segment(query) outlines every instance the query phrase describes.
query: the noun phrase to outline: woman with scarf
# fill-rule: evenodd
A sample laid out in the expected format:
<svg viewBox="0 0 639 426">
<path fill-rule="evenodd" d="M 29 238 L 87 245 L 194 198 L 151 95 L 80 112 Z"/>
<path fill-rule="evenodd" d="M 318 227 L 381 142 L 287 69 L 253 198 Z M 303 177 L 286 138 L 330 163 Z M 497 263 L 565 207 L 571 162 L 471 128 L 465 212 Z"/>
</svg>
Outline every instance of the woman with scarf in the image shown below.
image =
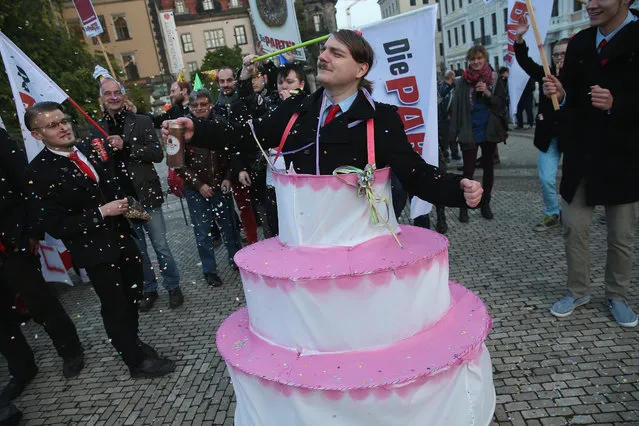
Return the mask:
<svg viewBox="0 0 639 426">
<path fill-rule="evenodd" d="M 483 184 L 484 192 L 480 208 L 482 216 L 487 219 L 492 219 L 493 215 L 490 205 L 491 195 L 494 178 L 494 164 L 493 159 L 496 151 L 497 143 L 505 141 L 508 128 L 507 123 L 508 107 L 506 102 L 507 90 L 505 83 L 501 78 L 494 79 L 493 71 L 487 62 L 488 54 L 485 48 L 479 44 L 470 48 L 467 54 L 468 67 L 464 72 L 462 77 L 457 78 L 451 105 L 451 117 L 449 134 L 450 142 L 459 142 L 463 156 L 463 176 L 472 180 L 475 170 L 478 150 L 481 146 L 481 165 L 483 169 Z M 460 209 L 459 220 L 464 223 L 469 222 L 468 209 L 464 207 Z"/>
</svg>

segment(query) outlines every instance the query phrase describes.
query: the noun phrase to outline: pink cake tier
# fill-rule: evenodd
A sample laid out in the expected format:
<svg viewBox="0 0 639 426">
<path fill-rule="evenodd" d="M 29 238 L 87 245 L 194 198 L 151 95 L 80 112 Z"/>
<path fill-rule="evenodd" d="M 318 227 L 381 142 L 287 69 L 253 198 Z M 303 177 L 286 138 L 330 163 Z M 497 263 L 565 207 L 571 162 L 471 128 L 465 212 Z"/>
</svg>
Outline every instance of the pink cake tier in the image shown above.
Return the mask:
<svg viewBox="0 0 639 426">
<path fill-rule="evenodd" d="M 358 175 L 352 174 L 340 175 L 341 179 L 331 175 L 286 174 L 279 172 L 273 172 L 277 198 L 279 225 L 279 239 L 290 246 L 352 246 L 381 235 L 391 235 L 390 229 L 395 230 L 398 226 L 392 206 L 390 175 L 390 169 L 386 168 L 374 172 L 375 179 L 372 185 L 373 191 L 380 200 L 374 204 L 383 220 L 381 224 L 376 225 L 371 222 L 369 203 L 365 197 L 359 195 L 356 187 Z M 383 225 L 383 221 L 387 222 L 388 226 Z"/>
<path fill-rule="evenodd" d="M 490 357 L 483 343 L 491 328 L 491 319 L 484 305 L 478 297 L 460 285 L 450 283 L 451 307 L 440 320 L 427 329 L 383 349 L 341 353 L 304 355 L 263 340 L 252 332 L 246 307 L 237 311 L 224 322 L 217 333 L 217 346 L 229 369 L 238 402 L 235 415 L 235 426 L 359 426 L 488 425 L 492 418 L 495 402 Z"/>
<path fill-rule="evenodd" d="M 450 308 L 450 294 L 448 284 L 448 239 L 427 229 L 401 225 L 400 239 L 404 248 L 399 247 L 392 235 L 383 235 L 352 247 L 310 247 L 286 245 L 276 238 L 265 240 L 242 249 L 235 257 L 235 263 L 239 266 L 246 298 L 252 331 L 263 339 L 302 353 L 325 352 L 339 352 L 384 347 L 411 336 L 438 321 Z"/>
</svg>

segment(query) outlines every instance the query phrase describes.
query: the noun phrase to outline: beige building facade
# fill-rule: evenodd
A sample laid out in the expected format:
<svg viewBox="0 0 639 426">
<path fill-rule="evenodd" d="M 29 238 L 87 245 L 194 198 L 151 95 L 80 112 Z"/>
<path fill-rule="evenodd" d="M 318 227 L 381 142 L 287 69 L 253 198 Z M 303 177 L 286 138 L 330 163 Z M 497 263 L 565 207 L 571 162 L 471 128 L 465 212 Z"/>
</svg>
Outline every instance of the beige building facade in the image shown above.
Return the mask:
<svg viewBox="0 0 639 426">
<path fill-rule="evenodd" d="M 155 35 L 152 16 L 146 0 L 93 0 L 94 8 L 104 31 L 100 37 L 107 53 L 113 56 L 125 73 L 127 80 L 134 81 L 145 79 L 153 79 L 163 73 L 163 67 L 160 60 L 158 40 Z M 96 40 L 87 38 L 81 25 L 78 15 L 72 2 L 67 0 L 64 4 L 63 15 L 70 31 L 78 37 L 84 40 L 92 51 L 101 53 L 102 49 Z"/>
</svg>

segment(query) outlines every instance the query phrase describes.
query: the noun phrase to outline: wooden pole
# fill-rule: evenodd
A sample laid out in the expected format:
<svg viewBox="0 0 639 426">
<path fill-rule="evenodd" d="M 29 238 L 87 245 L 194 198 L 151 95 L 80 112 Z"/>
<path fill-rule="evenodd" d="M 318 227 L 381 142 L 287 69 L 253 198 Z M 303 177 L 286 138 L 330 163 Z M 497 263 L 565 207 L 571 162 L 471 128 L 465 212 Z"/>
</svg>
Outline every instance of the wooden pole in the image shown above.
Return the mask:
<svg viewBox="0 0 639 426">
<path fill-rule="evenodd" d="M 539 50 L 543 68 L 546 76 L 551 76 L 548 59 L 544 47 L 543 41 L 540 34 L 535 15 L 532 3 L 532 0 L 526 0 L 526 3 L 531 23 L 537 44 Z M 556 95 L 551 95 L 552 105 L 553 103 L 554 110 L 559 110 L 560 108 L 558 100 Z"/>
<path fill-rule="evenodd" d="M 104 46 L 99 35 L 94 38 L 96 38 L 104 56 L 108 67 L 112 77 L 117 79 L 117 77 L 115 73 L 111 64 Z"/>
</svg>

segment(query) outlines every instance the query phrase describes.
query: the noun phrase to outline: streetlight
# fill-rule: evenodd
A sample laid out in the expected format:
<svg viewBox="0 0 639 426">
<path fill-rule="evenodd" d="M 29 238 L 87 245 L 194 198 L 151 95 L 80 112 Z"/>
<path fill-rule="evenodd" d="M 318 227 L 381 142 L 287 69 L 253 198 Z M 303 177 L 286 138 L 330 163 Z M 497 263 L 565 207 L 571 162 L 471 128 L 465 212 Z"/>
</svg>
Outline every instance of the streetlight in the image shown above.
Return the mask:
<svg viewBox="0 0 639 426">
<path fill-rule="evenodd" d="M 349 29 L 352 28 L 351 19 L 350 9 L 355 5 L 361 1 L 364 1 L 362 0 L 355 0 L 346 8 L 347 24 Z"/>
</svg>

